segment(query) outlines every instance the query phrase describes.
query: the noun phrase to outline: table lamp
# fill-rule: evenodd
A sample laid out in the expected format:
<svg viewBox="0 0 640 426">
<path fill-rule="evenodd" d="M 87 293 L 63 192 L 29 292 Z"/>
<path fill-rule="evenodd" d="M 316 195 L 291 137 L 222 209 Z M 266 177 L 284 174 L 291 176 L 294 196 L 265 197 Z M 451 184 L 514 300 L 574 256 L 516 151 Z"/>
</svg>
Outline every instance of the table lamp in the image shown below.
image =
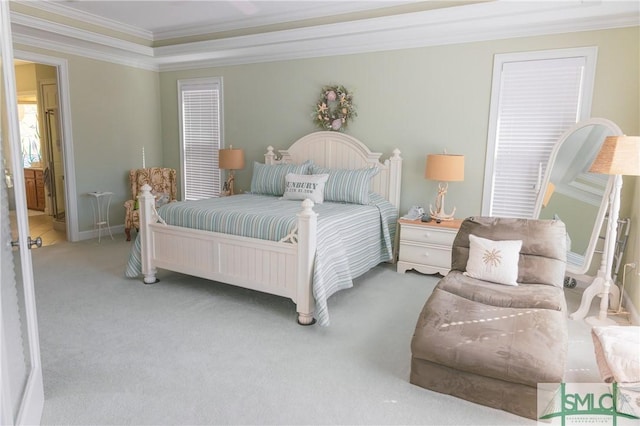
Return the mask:
<svg viewBox="0 0 640 426">
<path fill-rule="evenodd" d="M 613 260 L 617 238 L 617 227 L 620 204 L 620 196 L 622 184 L 622 175 L 640 175 L 640 137 L 618 136 L 611 136 L 606 138 L 600 150 L 589 171 L 593 173 L 615 175 L 614 185 L 610 195 L 610 200 L 608 222 L 603 250 L 602 264 L 592 285 L 596 288 L 601 298 L 598 316 L 588 317 L 584 320 L 592 326 L 601 325 L 616 325 L 615 321 L 607 317 L 609 301 L 609 295 L 611 284 L 616 285 L 612 281 Z"/>
<path fill-rule="evenodd" d="M 227 195 L 234 195 L 234 170 L 244 169 L 244 153 L 242 149 L 235 149 L 230 145 L 228 149 L 219 149 L 219 168 L 225 170 L 229 170 L 223 190 L 229 194 Z"/>
<path fill-rule="evenodd" d="M 426 159 L 425 176 L 426 179 L 435 180 L 439 181 L 438 188 L 438 194 L 436 200 L 436 207 L 435 212 L 430 204 L 430 212 L 431 218 L 437 221 L 448 220 L 453 220 L 455 212 L 455 206 L 450 214 L 445 213 L 444 198 L 448 188 L 448 182 L 455 181 L 464 181 L 464 155 L 454 155 L 446 154 L 429 154 Z"/>
</svg>

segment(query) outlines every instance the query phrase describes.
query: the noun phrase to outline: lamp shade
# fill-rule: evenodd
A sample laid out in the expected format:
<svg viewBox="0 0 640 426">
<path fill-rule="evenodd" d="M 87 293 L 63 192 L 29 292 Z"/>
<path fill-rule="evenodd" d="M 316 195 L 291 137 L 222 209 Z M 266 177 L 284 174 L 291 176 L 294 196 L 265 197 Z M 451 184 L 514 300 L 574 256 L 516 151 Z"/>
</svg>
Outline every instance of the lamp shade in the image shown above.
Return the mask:
<svg viewBox="0 0 640 426">
<path fill-rule="evenodd" d="M 244 168 L 244 153 L 242 149 L 234 149 L 231 147 L 228 149 L 223 149 L 219 150 L 219 168 L 222 169 L 239 170 Z"/>
<path fill-rule="evenodd" d="M 555 185 L 551 182 L 549 182 L 546 189 L 543 199 L 542 205 L 545 207 L 547 206 L 551 198 L 551 197 L 555 190 Z"/>
<path fill-rule="evenodd" d="M 455 181 L 464 181 L 464 155 L 436 154 L 429 154 L 426 159 L 425 176 L 426 179 L 435 180 L 444 182 Z"/>
<path fill-rule="evenodd" d="M 640 175 L 640 137 L 636 136 L 611 136 L 606 138 L 600 150 L 589 171 L 595 173 L 614 175 Z"/>
</svg>

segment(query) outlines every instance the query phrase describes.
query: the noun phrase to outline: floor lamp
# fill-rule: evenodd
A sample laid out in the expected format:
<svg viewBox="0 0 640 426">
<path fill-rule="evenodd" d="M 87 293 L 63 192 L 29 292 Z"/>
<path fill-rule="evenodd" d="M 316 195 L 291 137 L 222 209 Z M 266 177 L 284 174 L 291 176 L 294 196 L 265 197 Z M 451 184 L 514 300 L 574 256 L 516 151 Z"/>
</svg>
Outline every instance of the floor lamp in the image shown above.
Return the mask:
<svg viewBox="0 0 640 426">
<path fill-rule="evenodd" d="M 622 183 L 622 175 L 640 175 L 640 137 L 618 136 L 607 137 L 589 171 L 595 173 L 615 175 L 614 185 L 611 191 L 608 221 L 603 252 L 602 264 L 594 281 L 589 287 L 593 287 L 601 297 L 599 312 L 597 316 L 586 317 L 585 321 L 592 326 L 609 325 L 616 325 L 615 321 L 607 317 L 609 302 L 609 295 L 611 286 L 616 284 L 612 282 L 613 259 L 617 240 L 617 223 L 619 214 Z"/>
<path fill-rule="evenodd" d="M 244 153 L 242 149 L 233 149 L 231 145 L 228 149 L 219 149 L 219 168 L 229 170 L 229 172 L 223 190 L 228 195 L 234 195 L 234 170 L 244 169 Z"/>
</svg>

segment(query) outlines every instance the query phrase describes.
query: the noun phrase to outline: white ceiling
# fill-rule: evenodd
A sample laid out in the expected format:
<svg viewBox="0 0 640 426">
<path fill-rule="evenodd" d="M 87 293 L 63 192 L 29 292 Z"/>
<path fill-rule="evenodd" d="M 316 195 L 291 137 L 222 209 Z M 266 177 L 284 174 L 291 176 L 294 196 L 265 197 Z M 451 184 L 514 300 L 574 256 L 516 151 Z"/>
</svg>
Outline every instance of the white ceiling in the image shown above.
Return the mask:
<svg viewBox="0 0 640 426">
<path fill-rule="evenodd" d="M 233 30 L 324 17 L 349 13 L 366 11 L 413 3 L 421 3 L 416 0 L 363 0 L 351 1 L 329 0 L 320 1 L 312 0 L 287 0 L 283 1 L 261 0 L 139 0 L 133 1 L 115 0 L 57 0 L 52 2 L 38 2 L 40 7 L 88 22 L 121 27 L 140 32 L 147 32 L 155 40 L 173 37 Z"/>
</svg>

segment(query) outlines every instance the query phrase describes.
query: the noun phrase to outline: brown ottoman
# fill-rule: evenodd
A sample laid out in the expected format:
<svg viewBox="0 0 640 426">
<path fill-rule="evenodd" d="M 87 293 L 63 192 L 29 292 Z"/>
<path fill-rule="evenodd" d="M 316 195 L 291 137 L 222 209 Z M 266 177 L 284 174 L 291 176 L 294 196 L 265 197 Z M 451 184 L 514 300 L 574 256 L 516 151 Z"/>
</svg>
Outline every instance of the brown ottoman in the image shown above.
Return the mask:
<svg viewBox="0 0 640 426">
<path fill-rule="evenodd" d="M 438 283 L 419 316 L 411 344 L 412 355 L 410 382 L 419 386 L 537 420 L 537 387 L 539 383 L 559 383 L 563 381 L 566 361 L 568 337 L 566 307 L 563 290 L 564 268 L 556 264 L 564 261 L 565 236 L 562 221 L 551 225 L 546 221 L 515 219 L 471 218 L 464 221 L 454 243 L 452 271 Z M 464 275 L 460 260 L 469 253 L 468 235 L 472 233 L 487 238 L 497 234 L 502 239 L 522 239 L 523 243 L 520 255 L 521 272 L 527 276 L 519 276 L 517 286 L 497 284 Z M 536 268 L 542 269 L 538 283 L 534 277 Z"/>
</svg>

